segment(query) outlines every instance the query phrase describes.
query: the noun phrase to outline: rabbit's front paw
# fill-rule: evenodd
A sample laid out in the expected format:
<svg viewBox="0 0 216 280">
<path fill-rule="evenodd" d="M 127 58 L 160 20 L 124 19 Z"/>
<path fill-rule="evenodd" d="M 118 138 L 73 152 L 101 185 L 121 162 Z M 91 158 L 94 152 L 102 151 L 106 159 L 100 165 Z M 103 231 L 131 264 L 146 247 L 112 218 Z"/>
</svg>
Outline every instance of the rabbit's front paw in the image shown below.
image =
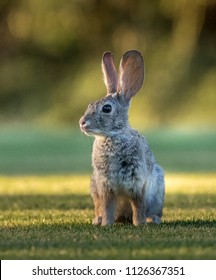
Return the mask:
<svg viewBox="0 0 216 280">
<path fill-rule="evenodd" d="M 102 223 L 102 217 L 100 216 L 96 217 L 95 217 L 92 222 L 93 225 L 101 225 Z"/>
<path fill-rule="evenodd" d="M 146 223 L 146 219 L 141 219 L 143 220 L 133 220 L 133 225 L 136 226 L 145 225 Z"/>
</svg>

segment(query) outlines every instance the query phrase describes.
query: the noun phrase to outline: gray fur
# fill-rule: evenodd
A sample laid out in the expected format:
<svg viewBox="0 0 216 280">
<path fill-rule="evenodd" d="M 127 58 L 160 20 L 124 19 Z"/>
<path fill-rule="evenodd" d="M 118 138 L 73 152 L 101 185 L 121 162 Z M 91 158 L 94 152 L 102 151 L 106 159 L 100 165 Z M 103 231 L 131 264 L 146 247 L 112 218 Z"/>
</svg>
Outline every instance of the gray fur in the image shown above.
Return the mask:
<svg viewBox="0 0 216 280">
<path fill-rule="evenodd" d="M 91 193 L 95 208 L 95 217 L 92 224 L 99 225 L 110 225 L 117 221 L 131 221 L 135 225 L 144 224 L 148 222 L 159 224 L 161 221 L 164 198 L 164 176 L 162 168 L 156 162 L 154 156 L 147 143 L 146 138 L 130 127 L 128 121 L 128 110 L 131 98 L 137 93 L 143 82 L 144 65 L 141 54 L 137 51 L 129 51 L 123 57 L 120 66 L 120 73 L 119 88 L 118 90 L 114 70 L 113 56 L 108 52 L 104 54 L 102 62 L 106 86 L 108 91 L 116 89 L 115 93 L 109 92 L 106 97 L 89 105 L 84 115 L 80 120 L 80 128 L 85 134 L 95 136 L 95 140 L 93 145 L 92 160 L 93 172 L 91 180 Z M 102 112 L 103 105 L 110 105 L 112 109 L 111 112 Z"/>
</svg>

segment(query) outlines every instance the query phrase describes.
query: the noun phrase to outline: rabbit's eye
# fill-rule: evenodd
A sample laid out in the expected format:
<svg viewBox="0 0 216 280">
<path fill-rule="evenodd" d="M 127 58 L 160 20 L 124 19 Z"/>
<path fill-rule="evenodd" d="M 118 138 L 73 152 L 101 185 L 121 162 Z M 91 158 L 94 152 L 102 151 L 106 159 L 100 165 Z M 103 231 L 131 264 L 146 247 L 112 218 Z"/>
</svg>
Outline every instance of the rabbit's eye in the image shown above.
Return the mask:
<svg viewBox="0 0 216 280">
<path fill-rule="evenodd" d="M 112 109 L 111 105 L 107 104 L 102 107 L 102 111 L 105 113 L 109 113 L 113 110 Z"/>
</svg>

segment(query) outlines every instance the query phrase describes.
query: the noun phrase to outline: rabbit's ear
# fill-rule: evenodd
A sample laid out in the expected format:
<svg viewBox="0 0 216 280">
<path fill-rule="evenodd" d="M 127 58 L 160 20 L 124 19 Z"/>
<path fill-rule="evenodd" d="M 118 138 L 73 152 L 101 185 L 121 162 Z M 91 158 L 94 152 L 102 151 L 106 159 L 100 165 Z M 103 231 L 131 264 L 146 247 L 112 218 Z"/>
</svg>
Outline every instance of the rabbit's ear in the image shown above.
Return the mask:
<svg viewBox="0 0 216 280">
<path fill-rule="evenodd" d="M 126 52 L 123 56 L 120 63 L 119 74 L 119 78 L 118 91 L 122 93 L 125 97 L 127 101 L 131 101 L 129 100 L 138 92 L 142 85 L 144 80 L 144 62 L 142 56 L 139 52 L 135 50 L 131 50 L 131 51 Z"/>
<path fill-rule="evenodd" d="M 106 52 L 103 54 L 102 63 L 102 69 L 104 77 L 104 82 L 107 88 L 107 94 L 112 94 L 116 92 L 117 92 L 117 88 L 118 80 L 117 74 L 114 63 L 114 58 L 112 53 L 110 52 Z"/>
</svg>

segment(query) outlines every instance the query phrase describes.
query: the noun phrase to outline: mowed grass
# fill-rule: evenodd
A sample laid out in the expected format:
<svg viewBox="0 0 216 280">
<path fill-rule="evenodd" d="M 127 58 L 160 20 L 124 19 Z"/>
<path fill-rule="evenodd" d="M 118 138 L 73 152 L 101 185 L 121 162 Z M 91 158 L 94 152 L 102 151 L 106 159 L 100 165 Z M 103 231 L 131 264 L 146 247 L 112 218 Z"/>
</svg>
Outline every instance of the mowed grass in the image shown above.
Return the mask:
<svg viewBox="0 0 216 280">
<path fill-rule="evenodd" d="M 154 225 L 148 225 L 136 227 L 128 224 L 124 225 L 120 224 L 109 227 L 96 227 L 90 224 L 93 217 L 93 206 L 89 191 L 89 176 L 60 176 L 0 177 L 0 259 L 7 259 L 216 259 L 216 174 L 183 174 L 166 174 L 166 197 L 162 224 L 158 226 Z"/>
<path fill-rule="evenodd" d="M 145 133 L 152 149 L 158 161 L 166 171 L 166 193 L 163 222 L 160 226 L 150 225 L 135 227 L 131 225 L 115 225 L 111 227 L 95 227 L 90 224 L 93 217 L 93 205 L 89 192 L 89 184 L 91 168 L 91 149 L 93 140 L 81 134 L 78 130 L 58 129 L 47 130 L 28 127 L 0 127 L 0 259 L 216 259 L 216 132 L 159 130 Z"/>
</svg>

